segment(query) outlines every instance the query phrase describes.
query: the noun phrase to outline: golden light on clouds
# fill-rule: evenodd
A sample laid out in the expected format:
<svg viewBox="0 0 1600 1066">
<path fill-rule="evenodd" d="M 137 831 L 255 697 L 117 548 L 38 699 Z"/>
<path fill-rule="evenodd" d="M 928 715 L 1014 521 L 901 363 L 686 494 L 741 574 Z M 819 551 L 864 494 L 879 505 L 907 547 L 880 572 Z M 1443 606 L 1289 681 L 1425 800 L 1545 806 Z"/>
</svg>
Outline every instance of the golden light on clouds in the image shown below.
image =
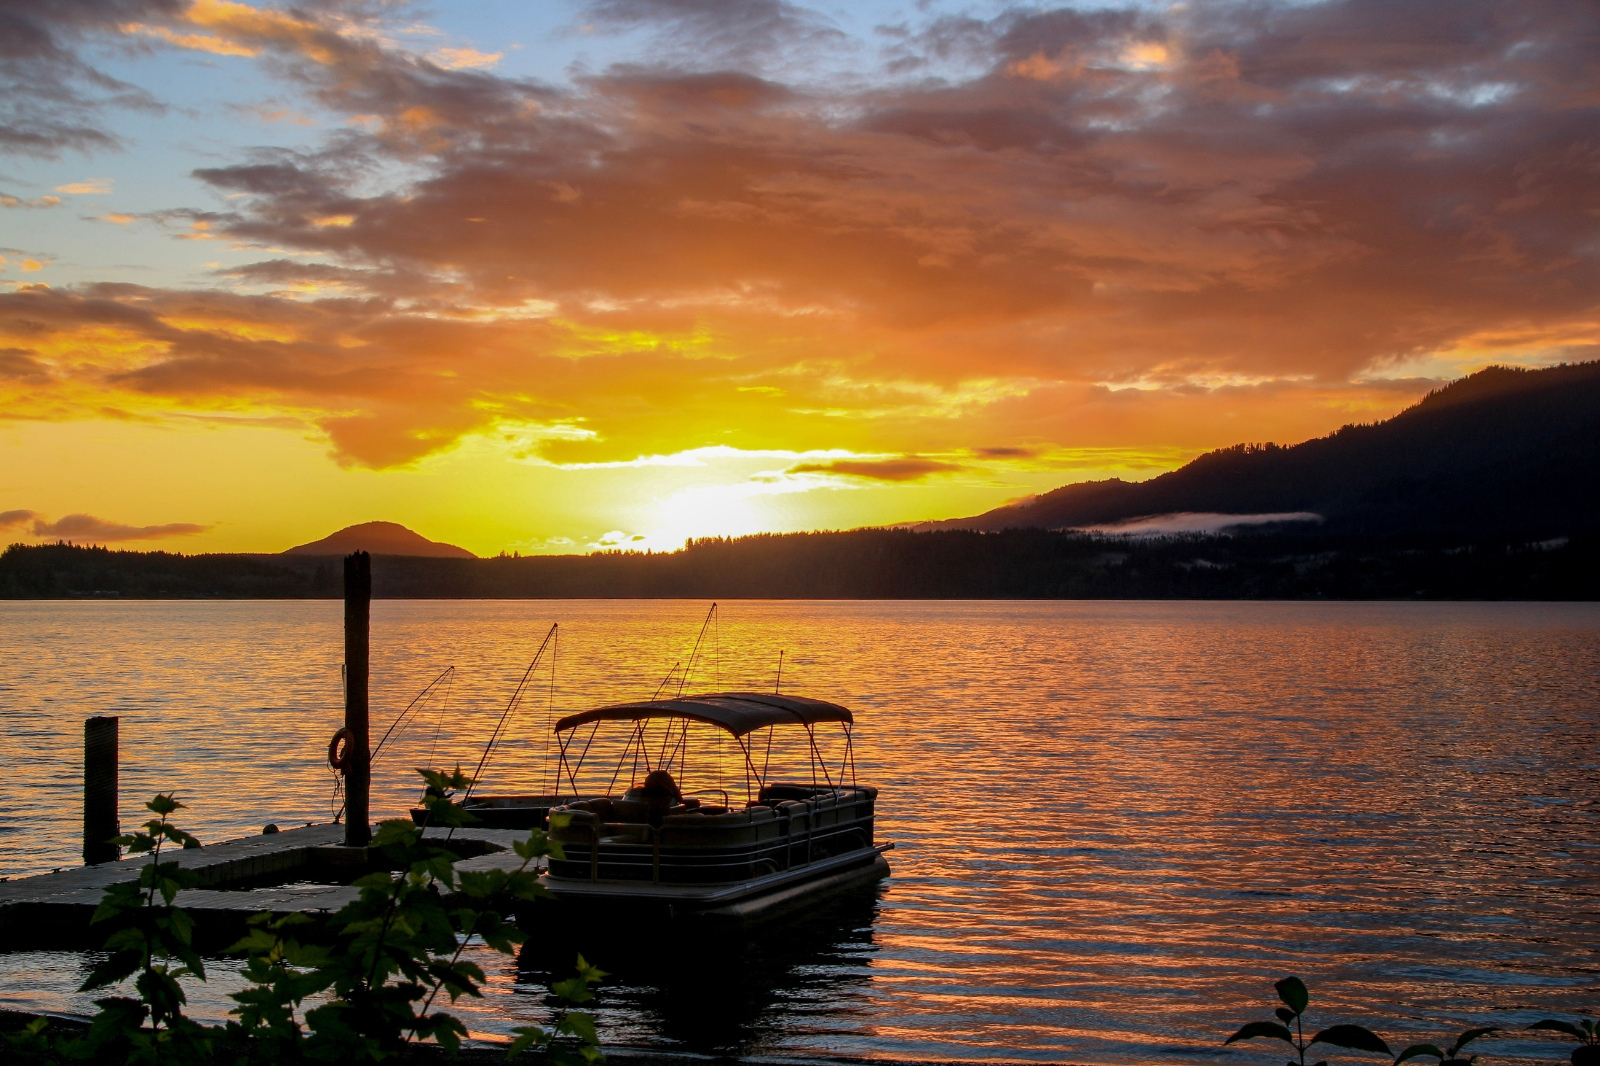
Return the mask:
<svg viewBox="0 0 1600 1066">
<path fill-rule="evenodd" d="M 305 9 L 212 0 L 181 6 L 132 0 L 112 22 L 85 11 L 29 15 L 63 57 L 115 41 L 257 72 L 273 91 L 230 108 L 309 140 L 198 159 L 191 202 L 132 206 L 104 154 L 54 183 L 0 192 L 8 218 L 65 218 L 62 196 L 93 196 L 105 239 L 206 243 L 204 271 L 149 284 L 96 276 L 45 245 L 0 249 L 0 426 L 9 450 L 50 446 L 86 465 L 112 436 L 131 478 L 163 483 L 136 497 L 59 465 L 7 488 L 0 510 L 114 515 L 129 528 L 204 525 L 185 545 L 274 549 L 350 522 L 388 517 L 480 551 L 674 546 L 689 536 L 901 522 L 968 514 L 1076 479 L 1151 476 L 1212 447 L 1259 439 L 1290 442 L 1392 413 L 1442 381 L 1493 362 L 1540 364 L 1600 353 L 1597 74 L 1582 49 L 1595 17 L 1573 5 L 1537 5 L 1470 33 L 1471 12 L 1398 6 L 1382 25 L 1350 3 L 1183 7 L 1013 10 L 986 20 L 936 12 L 850 48 L 827 14 L 796 8 L 776 23 L 742 2 L 702 8 L 610 0 L 583 9 L 588 39 L 645 40 L 642 53 L 543 79 L 504 71 L 518 57 L 513 40 L 464 40 L 338 1 Z M 86 108 L 19 96 L 33 153 L 100 150 L 116 139 Z M 220 456 L 250 467 L 259 492 L 231 493 Z M 82 67 L 40 56 L 37 77 L 82 78 Z"/>
</svg>

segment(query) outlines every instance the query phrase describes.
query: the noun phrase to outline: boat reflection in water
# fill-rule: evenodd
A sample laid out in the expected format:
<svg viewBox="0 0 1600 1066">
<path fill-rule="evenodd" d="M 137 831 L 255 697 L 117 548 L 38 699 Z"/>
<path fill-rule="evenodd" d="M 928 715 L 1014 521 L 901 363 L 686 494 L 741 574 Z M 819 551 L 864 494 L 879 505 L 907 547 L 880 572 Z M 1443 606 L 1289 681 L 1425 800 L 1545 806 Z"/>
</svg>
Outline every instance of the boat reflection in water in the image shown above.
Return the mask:
<svg viewBox="0 0 1600 1066">
<path fill-rule="evenodd" d="M 637 925 L 551 923 L 528 941 L 518 959 L 517 991 L 543 998 L 551 982 L 570 976 L 578 952 L 608 973 L 594 1005 L 608 1041 L 716 1055 L 752 1055 L 810 1033 L 831 1033 L 842 1016 L 867 1012 L 880 882 L 839 893 L 796 914 L 759 924 L 722 929 L 712 936 L 701 922 L 669 922 L 644 931 Z M 832 1019 L 829 1025 L 809 1024 L 812 1019 Z"/>
</svg>

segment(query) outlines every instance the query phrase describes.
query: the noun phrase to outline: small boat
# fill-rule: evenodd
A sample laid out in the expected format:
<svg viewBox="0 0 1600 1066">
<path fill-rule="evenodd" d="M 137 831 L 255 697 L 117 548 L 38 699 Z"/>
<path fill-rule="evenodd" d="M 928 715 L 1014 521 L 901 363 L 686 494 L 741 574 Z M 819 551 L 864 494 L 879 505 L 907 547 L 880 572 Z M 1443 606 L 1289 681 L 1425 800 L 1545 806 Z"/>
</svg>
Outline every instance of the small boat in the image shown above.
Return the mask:
<svg viewBox="0 0 1600 1066">
<path fill-rule="evenodd" d="M 552 838 L 560 843 L 564 857 L 550 860 L 542 881 L 559 902 L 616 911 L 620 907 L 674 917 L 695 915 L 741 919 L 764 918 L 887 876 L 890 869 L 874 836 L 875 788 L 856 783 L 851 711 L 837 704 L 798 696 L 742 692 L 723 692 L 598 707 L 562 718 L 554 726 L 558 748 L 558 790 L 583 798 L 554 803 L 545 810 Z M 602 726 L 627 729 L 610 767 L 611 786 L 597 792 L 579 787 L 583 772 Z M 715 759 L 690 740 L 704 738 L 709 727 L 713 741 L 733 741 L 725 755 L 738 763 L 744 795 L 738 798 L 722 786 L 685 789 L 691 778 L 715 776 Z M 839 755 L 830 767 L 818 742 L 818 726 L 840 726 L 832 746 Z M 555 797 L 529 797 L 527 818 Z M 499 796 L 498 818 L 507 818 L 516 805 Z M 774 740 L 787 780 L 773 767 Z"/>
</svg>

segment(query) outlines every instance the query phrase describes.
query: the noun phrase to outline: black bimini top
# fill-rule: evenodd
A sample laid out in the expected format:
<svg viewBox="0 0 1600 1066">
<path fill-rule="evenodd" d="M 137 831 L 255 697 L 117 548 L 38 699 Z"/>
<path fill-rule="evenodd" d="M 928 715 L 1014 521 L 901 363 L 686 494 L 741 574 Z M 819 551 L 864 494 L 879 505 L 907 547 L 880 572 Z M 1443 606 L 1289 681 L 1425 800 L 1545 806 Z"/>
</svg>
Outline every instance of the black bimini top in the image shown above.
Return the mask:
<svg viewBox="0 0 1600 1066">
<path fill-rule="evenodd" d="M 853 715 L 844 706 L 804 697 L 756 693 L 714 693 L 670 699 L 643 701 L 600 707 L 564 717 L 555 724 L 555 732 L 562 732 L 587 723 L 609 720 L 637 720 L 660 717 L 690 719 L 722 728 L 737 737 L 764 727 L 787 724 L 809 724 L 819 722 L 853 722 Z"/>
</svg>

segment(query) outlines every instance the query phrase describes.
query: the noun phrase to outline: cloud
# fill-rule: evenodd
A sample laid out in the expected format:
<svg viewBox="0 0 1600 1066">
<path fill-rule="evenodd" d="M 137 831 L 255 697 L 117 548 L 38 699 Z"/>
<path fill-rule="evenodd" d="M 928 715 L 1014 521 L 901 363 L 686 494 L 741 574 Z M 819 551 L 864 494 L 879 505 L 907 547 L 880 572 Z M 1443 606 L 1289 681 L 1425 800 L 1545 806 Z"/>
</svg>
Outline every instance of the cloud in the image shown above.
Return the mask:
<svg viewBox="0 0 1600 1066">
<path fill-rule="evenodd" d="M 591 0 L 578 19 L 585 30 L 619 32 L 649 27 L 660 35 L 655 47 L 670 46 L 670 52 L 657 52 L 677 62 L 715 69 L 729 66 L 771 62 L 791 52 L 811 53 L 824 47 L 838 48 L 847 44 L 849 39 L 822 12 L 782 0 Z"/>
<path fill-rule="evenodd" d="M 7 3 L 0 13 L 0 152 L 53 158 L 65 151 L 116 147 L 121 143 L 102 118 L 110 108 L 160 109 L 159 103 L 147 92 L 108 75 L 78 54 L 79 47 L 114 36 L 122 25 L 133 19 L 176 17 L 183 7 L 181 0 L 83 0 L 68 4 Z"/>
<path fill-rule="evenodd" d="M 0 348 L 0 379 L 10 379 L 21 382 L 34 383 L 43 383 L 49 380 L 48 368 L 37 360 L 31 350 L 19 348 Z"/>
<path fill-rule="evenodd" d="M 63 202 L 58 197 L 48 195 L 32 199 L 26 199 L 8 194 L 0 194 L 0 205 L 9 208 L 31 208 L 35 209 L 57 207 Z"/>
<path fill-rule="evenodd" d="M 912 456 L 879 460 L 838 460 L 822 463 L 803 463 L 790 467 L 788 473 L 824 473 L 877 481 L 900 482 L 919 480 L 933 474 L 957 472 L 966 468 L 961 464 Z"/>
<path fill-rule="evenodd" d="M 446 47 L 437 49 L 429 54 L 429 58 L 439 66 L 446 69 L 485 69 L 495 67 L 503 56 L 503 52 L 486 53 L 469 47 Z"/>
<path fill-rule="evenodd" d="M 197 534 L 208 531 L 212 526 L 189 523 L 173 523 L 145 526 L 133 526 L 107 521 L 88 514 L 66 515 L 53 523 L 34 517 L 32 528 L 32 536 L 110 542 L 162 539 Z M 5 512 L 6 515 L 25 514 L 32 518 L 33 512 Z"/>
<path fill-rule="evenodd" d="M 507 425 L 534 426 L 537 455 L 562 465 L 619 462 L 710 446 L 902 456 L 971 455 L 1022 466 L 1135 442 L 1168 456 L 1250 436 L 1290 441 L 1395 410 L 1435 378 L 1489 362 L 1553 362 L 1600 344 L 1600 231 L 1591 193 L 1600 177 L 1600 74 L 1589 55 L 1600 13 L 1576 4 L 1247 4 L 1007 9 L 993 18 L 939 18 L 887 32 L 886 65 L 839 46 L 829 19 L 789 3 L 614 0 L 590 5 L 579 18 L 602 32 L 645 36 L 644 62 L 581 71 L 560 88 L 407 50 L 340 6 L 276 8 L 210 3 L 84 5 L 85 16 L 29 14 L 89 92 L 70 51 L 106 26 L 138 24 L 221 41 L 342 122 L 317 145 L 239 155 L 195 174 L 226 199 L 161 217 L 183 235 L 273 250 L 193 291 L 96 285 L 0 295 L 0 338 L 51 374 L 2 386 L 0 417 L 63 418 L 114 410 L 147 416 L 244 409 L 290 419 L 323 435 L 339 462 L 376 467 L 417 463 Z M 833 64 L 859 62 L 852 77 L 815 74 L 819 41 Z M 833 473 L 894 482 L 891 466 Z M 140 31 L 140 48 L 170 45 Z"/>
<path fill-rule="evenodd" d="M 36 512 L 29 510 L 9 510 L 0 512 L 0 530 L 23 524 L 36 517 Z"/>
<path fill-rule="evenodd" d="M 59 185 L 54 188 L 54 192 L 76 195 L 102 195 L 112 193 L 113 179 L 109 178 L 95 178 L 84 181 Z"/>
</svg>

